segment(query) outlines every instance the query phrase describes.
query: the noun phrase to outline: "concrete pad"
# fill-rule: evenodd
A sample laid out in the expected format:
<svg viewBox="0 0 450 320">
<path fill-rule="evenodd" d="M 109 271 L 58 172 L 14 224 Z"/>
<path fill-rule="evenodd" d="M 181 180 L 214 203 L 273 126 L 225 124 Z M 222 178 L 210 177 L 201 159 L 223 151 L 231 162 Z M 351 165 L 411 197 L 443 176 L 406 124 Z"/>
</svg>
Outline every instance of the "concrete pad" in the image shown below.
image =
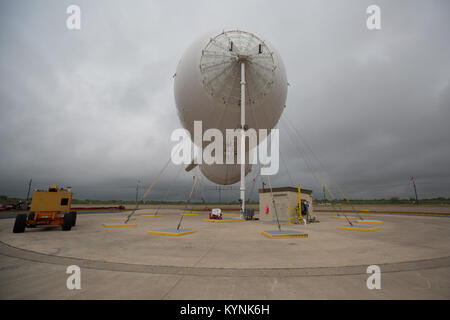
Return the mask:
<svg viewBox="0 0 450 320">
<path fill-rule="evenodd" d="M 384 222 L 380 220 L 356 220 L 355 222 L 359 224 L 383 224 Z"/>
<path fill-rule="evenodd" d="M 203 276 L 153 273 L 125 272 L 82 267 L 81 290 L 68 290 L 66 286 L 67 276 L 66 272 L 67 264 L 57 264 L 31 261 L 3 255 L 0 260 L 0 299 L 55 299 L 59 300 L 98 299 L 120 300 L 129 299 L 163 299 L 240 300 L 250 299 L 259 300 L 340 299 L 349 300 L 358 299 L 450 299 L 450 267 L 394 272 L 382 272 L 382 290 L 368 290 L 366 286 L 367 274 L 360 274 L 312 276 L 285 277 L 279 276 L 276 270 L 272 271 L 273 275 L 267 277 L 255 276 Z M 278 244 L 289 240 L 271 241 L 263 238 L 267 243 Z M 178 241 L 175 238 L 166 240 Z"/>
<path fill-rule="evenodd" d="M 308 246 L 300 247 L 283 243 L 290 240 L 271 241 L 268 237 L 261 237 L 261 231 L 269 229 L 277 229 L 276 226 L 265 225 L 258 221 L 247 221 L 243 223 L 205 223 L 202 215 L 190 217 L 183 220 L 182 228 L 197 229 L 198 233 L 193 237 L 186 237 L 186 247 L 180 247 L 172 243 L 174 237 L 152 237 L 150 242 L 147 232 L 177 226 L 182 210 L 163 209 L 164 219 L 141 219 L 135 228 L 117 228 L 113 231 L 100 225 L 113 217 L 121 217 L 121 213 L 113 214 L 98 214 L 80 215 L 74 228 L 68 232 L 63 232 L 58 228 L 39 228 L 27 229 L 24 234 L 12 234 L 14 219 L 0 219 L 0 241 L 25 249 L 44 253 L 115 262 L 173 266 L 192 266 L 218 268 L 279 268 L 340 266 L 389 263 L 428 259 L 446 256 L 450 251 L 450 219 L 446 217 L 406 216 L 383 216 L 384 223 L 378 232 L 344 232 L 336 227 L 347 225 L 340 220 L 332 219 L 330 214 L 320 214 L 321 223 L 304 225 L 290 225 L 288 229 L 307 232 L 310 239 Z M 381 217 L 371 215 L 372 220 Z"/>
<path fill-rule="evenodd" d="M 167 229 L 162 229 L 154 231 L 149 231 L 148 234 L 156 235 L 173 236 L 180 236 L 190 234 L 197 232 L 197 230 L 189 229 L 178 229 L 177 231 L 177 228 L 165 228 Z"/>
<path fill-rule="evenodd" d="M 183 228 L 199 230 L 190 237 L 149 237 L 148 230 L 158 230 L 177 225 L 183 210 L 166 209 L 161 211 L 166 219 L 141 219 L 137 227 L 112 230 L 101 227 L 102 223 L 112 217 L 121 217 L 125 213 L 80 215 L 76 227 L 69 232 L 62 232 L 57 228 L 32 228 L 21 234 L 12 234 L 13 219 L 0 219 L 0 298 L 8 299 L 248 299 L 450 299 L 450 219 L 446 217 L 377 215 L 366 213 L 368 219 L 382 219 L 385 223 L 378 232 L 343 232 L 336 227 L 347 224 L 330 217 L 336 213 L 320 214 L 321 224 L 291 225 L 289 229 L 307 233 L 309 240 L 282 239 L 274 240 L 265 236 L 261 237 L 262 225 L 258 220 L 239 224 L 228 223 L 218 224 L 203 222 L 204 215 L 183 219 Z M 79 265 L 82 271 L 82 290 L 68 290 L 66 286 L 66 268 L 70 265 Z M 379 265 L 382 273 L 382 290 L 368 290 L 366 267 L 373 264 Z M 278 229 L 272 226 L 265 226 L 269 229 Z"/>
<path fill-rule="evenodd" d="M 142 214 L 141 217 L 150 218 L 154 218 L 163 217 L 163 215 L 154 215 L 146 214 Z"/>
<path fill-rule="evenodd" d="M 357 226 L 347 225 L 345 226 L 340 226 L 337 228 L 341 230 L 358 231 L 368 232 L 371 231 L 376 231 L 380 229 L 380 227 L 375 226 L 359 225 Z"/>
<path fill-rule="evenodd" d="M 266 230 L 262 232 L 262 234 L 270 238 L 278 238 L 276 239 L 283 238 L 307 238 L 308 234 L 294 230 Z"/>
</svg>

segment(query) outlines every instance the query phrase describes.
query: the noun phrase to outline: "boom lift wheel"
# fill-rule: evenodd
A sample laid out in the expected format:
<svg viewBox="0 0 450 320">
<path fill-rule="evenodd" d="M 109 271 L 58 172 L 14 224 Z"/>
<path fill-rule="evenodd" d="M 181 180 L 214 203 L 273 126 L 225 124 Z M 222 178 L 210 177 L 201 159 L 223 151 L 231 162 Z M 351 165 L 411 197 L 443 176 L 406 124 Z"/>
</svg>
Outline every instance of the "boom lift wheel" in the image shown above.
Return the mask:
<svg viewBox="0 0 450 320">
<path fill-rule="evenodd" d="M 71 212 L 69 212 L 64 214 L 62 229 L 64 231 L 69 231 L 73 225 L 73 216 Z"/>
<path fill-rule="evenodd" d="M 27 214 L 17 214 L 16 217 L 13 229 L 13 233 L 22 233 L 25 231 L 27 216 Z"/>
<path fill-rule="evenodd" d="M 76 225 L 77 213 L 78 212 L 70 212 L 72 215 L 72 226 L 75 226 Z"/>
</svg>

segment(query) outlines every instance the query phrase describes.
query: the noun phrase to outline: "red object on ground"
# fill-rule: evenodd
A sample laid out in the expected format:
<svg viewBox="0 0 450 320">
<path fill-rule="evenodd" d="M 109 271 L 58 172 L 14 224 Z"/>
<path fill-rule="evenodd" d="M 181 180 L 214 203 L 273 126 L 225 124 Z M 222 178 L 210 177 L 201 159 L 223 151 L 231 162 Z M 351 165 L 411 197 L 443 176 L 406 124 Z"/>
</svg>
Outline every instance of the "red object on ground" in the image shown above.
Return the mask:
<svg viewBox="0 0 450 320">
<path fill-rule="evenodd" d="M 267 204 L 265 208 L 265 213 L 268 214 L 269 212 L 269 207 Z"/>
<path fill-rule="evenodd" d="M 209 219 L 213 219 L 222 220 L 222 214 L 218 215 L 213 215 L 211 211 L 209 214 Z"/>
<path fill-rule="evenodd" d="M 215 208 L 217 209 L 212 209 L 209 213 L 209 219 L 223 220 L 222 219 L 222 214 L 221 209 L 219 209 Z"/>
<path fill-rule="evenodd" d="M 0 210 L 4 210 L 7 211 L 5 210 L 15 209 L 16 207 L 17 206 L 13 203 L 7 203 L 3 204 L 0 208 Z"/>
<path fill-rule="evenodd" d="M 5 203 L 0 207 L 0 211 L 7 211 L 11 210 L 16 211 L 24 211 L 29 210 L 29 206 L 27 203 L 21 202 L 17 202 L 19 203 Z"/>
</svg>

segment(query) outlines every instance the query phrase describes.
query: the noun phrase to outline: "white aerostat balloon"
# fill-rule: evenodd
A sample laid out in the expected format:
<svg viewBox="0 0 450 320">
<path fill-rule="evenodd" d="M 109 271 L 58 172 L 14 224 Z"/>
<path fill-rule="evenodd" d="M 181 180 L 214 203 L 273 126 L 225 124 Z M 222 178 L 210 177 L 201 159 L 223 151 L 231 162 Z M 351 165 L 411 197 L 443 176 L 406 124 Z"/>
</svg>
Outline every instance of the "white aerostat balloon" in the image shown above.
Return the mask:
<svg viewBox="0 0 450 320">
<path fill-rule="evenodd" d="M 232 30 L 199 38 L 187 49 L 177 67 L 174 86 L 175 100 L 179 118 L 184 128 L 188 130 L 193 138 L 194 121 L 202 121 L 202 131 L 212 128 L 221 130 L 225 140 L 225 129 L 236 129 L 240 123 L 240 87 L 241 71 L 239 57 L 245 56 L 246 71 L 246 123 L 249 128 L 271 130 L 277 124 L 285 106 L 287 91 L 287 80 L 284 65 L 279 55 L 269 43 L 251 33 L 238 30 Z M 201 164 L 200 168 L 204 176 L 214 183 L 226 185 L 236 183 L 240 178 L 240 165 L 212 164 L 213 165 Z M 251 171 L 251 165 L 246 165 L 246 175 Z"/>
</svg>

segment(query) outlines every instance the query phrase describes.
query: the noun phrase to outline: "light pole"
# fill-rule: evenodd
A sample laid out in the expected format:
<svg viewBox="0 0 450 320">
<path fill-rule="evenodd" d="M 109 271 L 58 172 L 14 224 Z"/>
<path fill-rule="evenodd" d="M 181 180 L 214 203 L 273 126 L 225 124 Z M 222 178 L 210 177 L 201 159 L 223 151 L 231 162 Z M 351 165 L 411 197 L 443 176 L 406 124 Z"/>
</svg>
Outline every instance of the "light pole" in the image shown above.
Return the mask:
<svg viewBox="0 0 450 320">
<path fill-rule="evenodd" d="M 415 199 L 416 205 L 420 204 L 418 202 L 418 197 L 416 187 L 415 180 L 413 176 L 411 176 L 410 180 L 412 181 L 415 195 Z"/>
</svg>

